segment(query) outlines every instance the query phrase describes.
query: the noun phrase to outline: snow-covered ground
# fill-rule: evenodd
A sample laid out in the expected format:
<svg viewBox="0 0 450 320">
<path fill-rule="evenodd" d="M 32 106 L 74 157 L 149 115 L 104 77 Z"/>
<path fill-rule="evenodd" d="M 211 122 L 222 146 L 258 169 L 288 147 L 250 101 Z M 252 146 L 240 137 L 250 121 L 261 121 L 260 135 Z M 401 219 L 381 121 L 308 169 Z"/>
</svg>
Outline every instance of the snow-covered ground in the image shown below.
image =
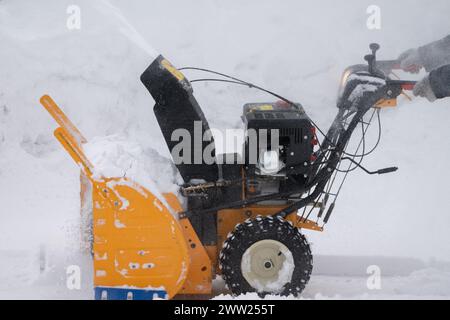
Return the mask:
<svg viewBox="0 0 450 320">
<path fill-rule="evenodd" d="M 300 299 L 422 299 L 450 299 L 450 264 L 436 261 L 425 262 L 419 259 L 375 256 L 320 256 L 315 256 L 314 269 L 312 277 Z M 215 294 L 215 299 L 260 299 L 257 294 L 248 294 L 233 298 L 224 287 L 224 282 L 219 279 L 214 282 Z M 373 282 L 368 273 L 373 274 L 372 266 L 377 266 L 381 272 L 380 282 Z M 284 297 L 274 296 L 268 296 L 264 299 L 284 299 Z M 295 299 L 293 296 L 287 299 Z"/>
<path fill-rule="evenodd" d="M 79 180 L 77 168 L 51 135 L 55 125 L 37 101 L 43 93 L 50 93 L 89 139 L 117 134 L 120 138 L 135 143 L 131 153 L 151 177 L 155 171 L 158 175 L 156 184 L 165 191 L 173 187 L 173 175 L 164 159 L 169 156 L 152 111 L 152 99 L 138 78 L 152 60 L 154 47 L 177 66 L 197 66 L 211 68 L 254 82 L 302 103 L 308 114 L 326 129 L 335 114 L 335 99 L 341 72 L 349 65 L 361 62 L 370 42 L 381 43 L 381 59 L 393 59 L 406 49 L 443 37 L 450 29 L 448 15 L 450 4 L 447 0 L 343 1 L 337 7 L 335 1 L 242 1 L 194 0 L 109 1 L 120 10 L 111 9 L 107 1 L 55 0 L 0 0 L 0 298 L 92 298 L 89 258 L 80 253 Z M 410 102 L 404 99 L 398 108 L 383 112 L 383 139 L 378 151 L 364 162 L 370 169 L 398 165 L 400 169 L 396 174 L 372 177 L 357 171 L 350 177 L 324 234 L 307 234 L 316 256 L 315 273 L 304 294 L 304 298 L 411 298 L 450 297 L 450 250 L 448 185 L 450 172 L 447 168 L 450 147 L 447 121 L 450 117 L 449 100 L 430 104 L 421 98 Z M 244 88 L 212 83 L 195 85 L 195 93 L 213 128 L 239 128 L 243 103 L 268 100 L 268 96 Z M 66 288 L 66 267 L 79 264 L 82 271 L 82 289 L 70 291 Z M 373 3 L 382 9 L 382 30 L 368 30 L 366 8 Z M 371 265 L 379 265 L 382 277 L 382 290 L 368 290 L 366 268 Z M 81 30 L 70 30 L 66 27 L 67 7 L 76 4 L 81 10 Z M 112 152 L 122 164 L 120 148 Z M 41 271 L 42 256 L 47 256 L 45 268 Z M 217 281 L 218 294 L 225 294 Z M 376 140 L 376 129 L 368 139 Z M 192 80 L 197 74 L 187 74 Z"/>
</svg>

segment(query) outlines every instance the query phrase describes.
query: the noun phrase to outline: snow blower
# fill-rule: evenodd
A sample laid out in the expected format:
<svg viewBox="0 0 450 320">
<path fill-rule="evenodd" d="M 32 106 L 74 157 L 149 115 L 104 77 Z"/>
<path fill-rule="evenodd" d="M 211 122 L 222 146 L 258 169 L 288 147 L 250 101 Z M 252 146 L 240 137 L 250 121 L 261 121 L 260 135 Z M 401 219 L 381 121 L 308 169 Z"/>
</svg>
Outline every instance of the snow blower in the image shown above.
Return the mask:
<svg viewBox="0 0 450 320">
<path fill-rule="evenodd" d="M 211 70 L 190 67 L 177 69 L 161 56 L 154 60 L 141 76 L 141 80 L 155 101 L 154 112 L 175 164 L 184 182 L 180 188 L 181 200 L 173 194 L 165 194 L 160 199 L 144 187 L 126 178 L 100 176 L 83 151 L 83 144 L 87 141 L 47 94 L 40 101 L 60 126 L 55 131 L 56 137 L 80 168 L 85 181 L 89 181 L 91 195 L 92 207 L 94 282 L 96 299 L 148 299 L 187 296 L 210 296 L 212 291 L 212 279 L 220 273 L 233 294 L 237 295 L 252 292 L 260 294 L 299 295 L 308 283 L 313 268 L 313 260 L 309 244 L 303 234 L 304 230 L 321 231 L 329 221 L 342 187 L 349 173 L 359 168 L 370 174 L 383 174 L 397 171 L 396 166 L 373 171 L 362 167 L 362 160 L 376 149 L 377 144 L 370 150 L 366 150 L 365 135 L 373 119 L 380 121 L 379 113 L 382 108 L 396 105 L 396 98 L 406 90 L 411 90 L 416 82 L 392 79 L 392 70 L 399 67 L 397 61 L 376 61 L 377 44 L 371 44 L 372 53 L 365 57 L 367 63 L 350 67 L 343 73 L 337 105 L 338 112 L 328 132 L 323 132 L 309 117 L 301 105 L 254 84 Z M 242 117 L 246 131 L 245 141 L 242 152 L 217 156 L 214 152 L 214 141 L 207 121 L 193 94 L 192 84 L 201 81 L 216 81 L 246 86 L 263 91 L 277 98 L 278 102 L 245 104 Z M 190 149 L 177 154 L 178 146 L 173 134 L 178 130 L 188 133 Z M 181 71 L 208 72 L 215 78 L 188 80 Z M 353 153 L 348 151 L 351 136 L 360 125 L 362 134 L 359 144 Z M 200 139 L 200 147 L 194 141 L 198 135 L 209 139 Z M 207 150 L 215 161 L 211 162 L 204 155 Z M 324 136 L 320 143 L 319 133 Z"/>
</svg>

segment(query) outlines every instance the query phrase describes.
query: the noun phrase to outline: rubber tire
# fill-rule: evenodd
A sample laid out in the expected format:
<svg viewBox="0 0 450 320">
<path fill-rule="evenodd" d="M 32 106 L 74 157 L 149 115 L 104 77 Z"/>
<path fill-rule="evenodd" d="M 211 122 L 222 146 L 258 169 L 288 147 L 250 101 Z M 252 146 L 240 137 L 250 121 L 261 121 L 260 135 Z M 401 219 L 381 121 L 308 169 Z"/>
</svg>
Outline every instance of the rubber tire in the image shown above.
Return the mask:
<svg viewBox="0 0 450 320">
<path fill-rule="evenodd" d="M 278 241 L 284 244 L 292 253 L 295 265 L 291 282 L 285 285 L 282 291 L 275 294 L 284 296 L 299 296 L 304 289 L 310 278 L 313 265 L 313 259 L 309 245 L 305 237 L 298 228 L 293 227 L 291 223 L 281 218 L 265 217 L 258 217 L 253 220 L 250 219 L 236 226 L 233 232 L 229 234 L 227 239 L 224 243 L 219 257 L 219 261 L 223 279 L 233 294 L 238 295 L 257 291 L 246 280 L 242 275 L 241 266 L 242 257 L 247 249 L 255 243 L 262 240 L 270 239 Z M 271 292 L 256 292 L 262 297 L 268 294 L 274 294 Z"/>
</svg>

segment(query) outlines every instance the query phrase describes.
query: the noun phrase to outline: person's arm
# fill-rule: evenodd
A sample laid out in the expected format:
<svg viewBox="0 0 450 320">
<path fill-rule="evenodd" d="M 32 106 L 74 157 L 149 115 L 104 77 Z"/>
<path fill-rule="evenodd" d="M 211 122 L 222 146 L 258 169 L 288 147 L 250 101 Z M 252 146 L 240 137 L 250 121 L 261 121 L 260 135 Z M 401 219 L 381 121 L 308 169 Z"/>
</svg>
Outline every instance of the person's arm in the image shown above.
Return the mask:
<svg viewBox="0 0 450 320">
<path fill-rule="evenodd" d="M 414 95 L 424 97 L 428 99 L 431 103 L 437 99 L 440 99 L 450 97 L 450 65 L 445 65 L 434 70 L 428 75 L 423 79 L 417 83 L 414 89 Z"/>
<path fill-rule="evenodd" d="M 450 35 L 440 40 L 424 46 L 418 48 L 419 54 L 422 60 L 422 66 L 429 72 L 444 65 L 450 64 Z"/>
<path fill-rule="evenodd" d="M 418 73 L 423 66 L 427 72 L 429 72 L 439 67 L 450 63 L 450 35 L 442 39 L 423 46 L 415 49 L 411 49 L 401 54 L 398 60 L 400 61 L 402 69 L 408 72 Z"/>
</svg>

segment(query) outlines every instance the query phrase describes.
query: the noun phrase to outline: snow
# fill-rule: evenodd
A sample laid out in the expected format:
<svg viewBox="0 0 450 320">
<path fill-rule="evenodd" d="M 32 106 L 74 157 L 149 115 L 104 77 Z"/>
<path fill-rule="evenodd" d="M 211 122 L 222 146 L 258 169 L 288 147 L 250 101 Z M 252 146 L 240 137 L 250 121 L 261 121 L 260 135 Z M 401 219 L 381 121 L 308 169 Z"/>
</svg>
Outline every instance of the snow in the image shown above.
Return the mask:
<svg viewBox="0 0 450 320">
<path fill-rule="evenodd" d="M 336 7 L 334 1 L 301 2 L 289 0 L 274 4 L 270 0 L 228 1 L 207 0 L 189 1 L 108 1 L 69 0 L 53 1 L 0 0 L 0 242 L 0 298 L 93 299 L 91 257 L 80 251 L 79 170 L 53 137 L 51 132 L 57 126 L 38 103 L 40 96 L 49 93 L 88 139 L 91 146 L 103 144 L 102 153 L 89 153 L 101 169 L 136 178 L 141 185 L 152 184 L 160 191 L 173 191 L 179 181 L 167 160 L 170 156 L 152 111 L 152 99 L 138 78 L 159 51 L 176 66 L 199 66 L 225 72 L 266 87 L 302 104 L 309 116 L 323 128 L 329 126 L 336 112 L 336 93 L 343 70 L 350 65 L 362 63 L 370 42 L 380 42 L 380 59 L 393 59 L 406 49 L 443 37 L 450 29 L 448 0 L 438 0 L 425 3 L 419 0 L 377 1 L 382 10 L 382 30 L 372 31 L 366 28 L 366 9 L 371 1 L 347 0 Z M 365 259 L 358 269 L 342 262 L 347 255 L 355 258 L 387 256 L 392 258 L 382 270 L 399 268 L 403 270 L 406 259 L 450 261 L 448 185 L 450 172 L 447 168 L 449 156 L 448 125 L 446 119 L 450 118 L 449 100 L 429 104 L 425 99 L 401 99 L 399 107 L 382 111 L 383 137 L 379 149 L 363 163 L 373 169 L 396 165 L 401 169 L 394 174 L 373 177 L 357 172 L 350 176 L 324 234 L 308 233 L 315 259 L 314 272 L 302 298 L 450 298 L 449 269 L 424 262 L 400 274 L 394 273 L 383 277 L 382 290 L 374 292 L 367 290 L 365 271 L 368 265 L 383 264 L 383 259 Z M 215 83 L 194 85 L 195 94 L 213 129 L 241 128 L 240 117 L 243 103 L 267 101 L 269 97 L 254 90 Z M 66 286 L 66 270 L 69 265 L 79 265 L 82 273 L 81 290 L 68 290 Z M 74 4 L 81 8 L 81 30 L 66 29 L 67 7 Z M 335 255 L 329 264 L 340 271 L 320 273 L 319 256 Z M 47 249 L 48 265 L 42 273 L 39 268 L 40 243 Z M 368 133 L 368 145 L 376 141 L 376 129 Z M 418 79 L 425 74 L 415 76 L 399 73 L 405 79 Z M 200 78 L 201 74 L 186 72 L 188 79 Z"/>
<path fill-rule="evenodd" d="M 171 192 L 177 194 L 182 180 L 175 167 L 169 159 L 161 155 L 155 150 L 151 148 L 145 149 L 136 142 L 131 141 L 124 136 L 114 135 L 103 137 L 97 137 L 83 145 L 83 149 L 94 168 L 93 178 L 101 180 L 105 177 L 112 178 L 122 178 L 119 180 L 114 180 L 107 182 L 107 186 L 111 188 L 122 203 L 120 210 L 126 210 L 129 205 L 129 201 L 121 196 L 114 188 L 118 184 L 123 185 L 127 185 L 137 190 L 146 197 L 147 195 L 142 188 L 143 187 L 149 191 L 154 195 L 173 213 L 162 194 L 164 192 Z M 159 210 L 163 210 L 155 200 L 154 204 Z M 120 221 L 116 221 L 116 226 L 123 226 Z M 162 175 L 165 179 L 159 179 Z"/>
<path fill-rule="evenodd" d="M 450 264 L 444 264 L 434 261 L 424 262 L 420 260 L 401 258 L 392 258 L 380 256 L 348 256 L 344 257 L 338 256 L 315 256 L 315 269 L 310 281 L 300 298 L 292 297 L 282 297 L 275 295 L 264 296 L 265 300 L 293 299 L 303 299 L 307 300 L 314 299 L 324 300 L 333 299 L 371 300 L 380 299 L 448 299 L 450 295 Z M 261 299 L 255 292 L 233 297 L 225 287 L 222 279 L 217 279 L 214 284 L 216 295 L 213 299 L 220 300 L 257 300 Z M 367 285 L 368 279 L 366 267 L 371 264 L 380 264 L 381 278 L 380 288 L 369 289 Z"/>
<path fill-rule="evenodd" d="M 279 271 L 277 281 L 271 283 L 267 283 L 266 285 L 268 289 L 272 292 L 277 292 L 281 291 L 284 285 L 285 284 L 290 282 L 291 281 L 295 266 L 293 257 L 291 252 L 285 248 L 281 248 L 281 251 L 285 259 L 281 268 Z"/>
<path fill-rule="evenodd" d="M 358 74 L 352 74 L 347 77 L 348 81 L 356 80 L 369 82 L 374 83 L 381 85 L 385 85 L 386 83 L 386 81 L 382 79 L 370 76 L 366 73 L 362 73 Z"/>
<path fill-rule="evenodd" d="M 94 6 L 101 12 L 108 16 L 116 17 L 119 25 L 119 31 L 125 35 L 127 39 L 131 41 L 146 52 L 151 60 L 153 60 L 157 58 L 159 54 L 156 50 L 149 45 L 149 44 L 142 36 L 125 17 L 120 10 L 109 1 L 107 0 L 99 0 L 98 2 L 94 2 Z"/>
<path fill-rule="evenodd" d="M 365 92 L 373 92 L 377 91 L 380 87 L 385 85 L 386 81 L 382 79 L 377 78 L 368 76 L 368 75 L 364 73 L 362 74 L 352 74 L 348 77 L 347 81 L 357 80 L 363 82 L 368 82 L 366 83 L 362 83 L 357 85 L 351 93 L 348 98 L 348 100 L 357 103 L 362 97 Z"/>
<path fill-rule="evenodd" d="M 379 87 L 371 84 L 358 84 L 352 92 L 349 97 L 349 101 L 357 101 L 361 98 L 365 92 L 374 92 L 379 89 Z"/>
</svg>

